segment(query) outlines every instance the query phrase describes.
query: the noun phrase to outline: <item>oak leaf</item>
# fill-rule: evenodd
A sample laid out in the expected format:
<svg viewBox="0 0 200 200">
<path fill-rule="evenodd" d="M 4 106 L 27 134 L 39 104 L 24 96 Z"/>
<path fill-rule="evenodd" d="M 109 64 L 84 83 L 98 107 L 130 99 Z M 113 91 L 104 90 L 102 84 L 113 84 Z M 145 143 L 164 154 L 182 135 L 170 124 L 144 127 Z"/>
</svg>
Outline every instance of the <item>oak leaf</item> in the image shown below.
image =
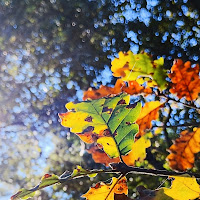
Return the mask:
<svg viewBox="0 0 200 200">
<path fill-rule="evenodd" d="M 200 150 L 200 128 L 194 128 L 192 132 L 186 130 L 186 131 L 181 132 L 180 136 L 181 137 L 176 139 L 174 144 L 169 148 L 170 153 L 171 152 L 167 157 L 167 159 L 169 163 L 170 168 L 175 170 L 184 171 L 188 169 L 191 169 L 194 165 L 195 158 L 195 154 L 199 152 Z"/>
<path fill-rule="evenodd" d="M 156 190 L 151 190 L 147 189 L 143 186 L 139 186 L 136 188 L 140 195 L 141 196 L 137 199 L 140 200 L 193 200 L 199 197 L 200 197 L 200 187 L 195 178 L 185 175 L 183 176 L 178 176 L 168 177 L 173 179 L 171 187 L 169 188 L 164 187 Z"/>
<path fill-rule="evenodd" d="M 151 128 L 152 126 L 152 125 L 151 121 L 154 120 L 158 119 L 159 115 L 159 109 L 165 104 L 158 102 L 160 101 L 151 101 L 153 102 L 149 102 L 145 103 L 144 107 L 143 107 L 141 112 L 136 122 L 139 126 L 139 131 L 135 137 L 136 140 L 142 136 L 143 135 L 144 135 L 146 130 Z"/>
<path fill-rule="evenodd" d="M 59 114 L 63 126 L 71 128 L 71 132 L 77 134 L 84 142 L 89 143 L 95 143 L 102 145 L 105 153 L 111 158 L 119 157 L 119 155 L 125 155 L 131 151 L 132 144 L 134 143 L 134 135 L 138 132 L 139 128 L 135 122 L 140 112 L 141 108 L 141 103 L 135 104 L 129 104 L 130 99 L 129 95 L 122 94 L 111 98 L 102 98 L 97 100 L 87 101 L 75 104 L 71 102 L 65 105 L 69 111 L 63 114 Z"/>
<path fill-rule="evenodd" d="M 146 148 L 150 147 L 151 145 L 150 139 L 149 138 L 151 137 L 150 133 L 148 134 L 146 134 L 133 143 L 131 151 L 126 155 L 124 156 L 122 156 L 123 161 L 129 166 L 134 166 L 136 161 L 138 161 L 142 162 L 146 157 Z M 110 163 L 119 163 L 120 161 L 119 157 L 111 159 L 100 147 L 92 145 L 89 149 L 88 152 L 88 153 L 92 154 L 92 157 L 95 162 L 98 163 L 105 164 L 103 165 L 109 166 Z"/>
<path fill-rule="evenodd" d="M 86 198 L 86 200 L 114 200 L 114 195 L 117 194 L 123 194 L 127 195 L 128 194 L 128 190 L 127 181 L 125 177 L 124 177 L 118 181 L 119 180 L 115 177 L 113 177 L 112 180 L 112 182 L 108 184 L 106 184 L 102 182 L 97 183 L 94 187 L 91 187 L 87 193 L 81 196 Z"/>
<path fill-rule="evenodd" d="M 113 71 L 113 76 L 117 77 L 121 77 L 123 81 L 136 81 L 140 84 L 147 82 L 151 87 L 158 86 L 158 88 L 162 90 L 166 88 L 167 83 L 165 79 L 167 77 L 166 70 L 163 69 L 164 61 L 164 60 L 161 56 L 161 58 L 157 60 L 153 60 L 151 56 L 150 56 L 146 53 L 134 54 L 130 51 L 126 53 L 119 52 L 119 58 L 115 58 L 111 63 L 112 67 L 111 68 L 112 73 Z"/>
<path fill-rule="evenodd" d="M 173 65 L 171 69 L 171 73 L 169 74 L 169 78 L 170 76 L 172 82 L 170 92 L 173 93 L 177 94 L 178 98 L 187 97 L 185 98 L 189 101 L 195 100 L 200 92 L 200 83 L 199 70 L 199 66 L 198 64 L 194 67 L 191 66 L 191 62 L 187 61 L 189 62 L 184 63 L 182 60 L 178 59 L 176 60 L 175 60 Z"/>
<path fill-rule="evenodd" d="M 99 89 L 96 89 L 90 88 L 86 91 L 85 91 L 83 96 L 83 100 L 92 99 L 97 99 L 108 96 L 108 95 L 112 95 L 119 94 L 122 92 L 124 92 L 131 95 L 142 94 L 146 95 L 151 94 L 152 94 L 152 90 L 150 87 L 146 87 L 139 85 L 139 83 L 135 81 L 128 81 L 128 86 L 126 86 L 126 84 L 123 80 L 119 79 L 116 82 L 114 87 L 110 87 L 101 85 Z"/>
</svg>

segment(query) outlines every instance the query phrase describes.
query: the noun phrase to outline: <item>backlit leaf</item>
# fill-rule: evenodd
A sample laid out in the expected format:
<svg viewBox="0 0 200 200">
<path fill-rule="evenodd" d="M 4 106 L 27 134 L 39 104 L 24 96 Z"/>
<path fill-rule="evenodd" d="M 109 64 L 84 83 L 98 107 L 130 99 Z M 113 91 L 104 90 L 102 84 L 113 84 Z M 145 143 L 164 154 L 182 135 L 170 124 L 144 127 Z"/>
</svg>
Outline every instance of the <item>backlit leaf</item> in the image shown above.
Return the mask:
<svg viewBox="0 0 200 200">
<path fill-rule="evenodd" d="M 78 135 L 84 142 L 89 143 L 93 143 L 95 142 L 102 145 L 105 152 L 107 154 L 112 158 L 117 157 L 121 154 L 122 155 L 126 155 L 131 149 L 132 145 L 134 142 L 134 137 L 138 130 L 138 126 L 135 122 L 140 113 L 141 107 L 141 103 L 135 104 L 129 104 L 130 98 L 128 95 L 123 94 L 110 98 L 104 98 L 96 100 L 88 101 L 75 104 L 71 102 L 65 105 L 69 111 L 63 114 L 59 114 L 62 121 L 61 124 L 66 127 L 70 127 L 72 132 Z"/>
<path fill-rule="evenodd" d="M 77 176 L 86 175 L 90 177 L 94 177 L 98 174 L 94 173 L 91 174 L 89 170 L 84 169 L 80 166 L 78 165 L 77 165 L 75 170 L 74 168 L 72 175 L 71 173 L 71 178 L 73 178 Z"/>
<path fill-rule="evenodd" d="M 151 137 L 151 133 L 147 134 L 146 134 L 133 143 L 131 151 L 126 155 L 124 156 L 122 156 L 123 161 L 129 166 L 133 166 L 135 165 L 135 161 L 143 161 L 146 157 L 146 148 L 150 147 L 151 145 L 151 143 L 149 139 Z M 92 156 L 93 160 L 97 163 L 101 163 L 107 166 L 109 166 L 110 163 L 119 163 L 120 161 L 119 157 L 117 158 L 112 159 L 106 155 L 106 153 L 101 149 L 96 146 L 93 146 L 87 151 L 92 154 Z"/>
<path fill-rule="evenodd" d="M 16 194 L 11 197 L 11 200 L 23 199 L 27 199 L 34 196 L 35 192 L 36 191 L 48 186 L 55 184 L 60 182 L 59 177 L 53 174 L 54 175 L 46 174 L 42 177 L 42 178 L 39 184 L 33 188 L 28 190 L 23 188 L 24 189 L 20 189 Z"/>
<path fill-rule="evenodd" d="M 146 130 L 151 128 L 152 126 L 151 120 L 156 120 L 159 116 L 159 110 L 163 105 L 163 103 L 161 103 L 158 101 L 151 101 L 153 102 L 149 102 L 145 103 L 144 107 L 143 107 L 141 112 L 137 120 L 137 124 L 139 125 L 139 132 L 136 136 L 136 139 L 140 138 L 143 134 L 144 135 Z"/>
<path fill-rule="evenodd" d="M 200 197 L 200 187 L 195 178 L 193 178 L 188 175 L 183 175 L 185 176 L 178 176 L 168 177 L 174 179 L 170 188 L 166 188 L 166 187 L 155 190 L 154 191 L 152 190 L 147 189 L 143 186 L 138 186 L 137 189 L 138 193 L 139 191 L 140 197 L 139 196 L 138 200 L 193 200 L 199 197 Z"/>
<path fill-rule="evenodd" d="M 86 91 L 84 93 L 83 100 L 92 99 L 97 99 L 108 96 L 109 95 L 113 95 L 118 94 L 122 92 L 124 92 L 131 95 L 142 94 L 147 95 L 152 93 L 152 89 L 150 87 L 146 87 L 139 85 L 140 84 L 136 81 L 128 81 L 128 86 L 126 86 L 126 84 L 123 80 L 119 79 L 116 82 L 114 87 L 103 86 L 103 85 L 98 89 L 94 89 L 90 88 Z"/>
<path fill-rule="evenodd" d="M 191 199 L 192 200 L 197 198 L 200 197 L 200 186 L 197 182 L 195 178 L 184 176 L 173 176 L 174 180 L 172 182 L 171 188 L 162 188 L 164 189 L 164 193 L 169 196 L 176 200 L 187 200 Z"/>
<path fill-rule="evenodd" d="M 199 71 L 199 67 L 198 63 L 195 67 L 191 67 L 191 63 L 189 61 L 185 63 L 183 63 L 183 61 L 179 59 L 178 59 L 174 61 L 174 64 L 171 69 L 171 73 L 169 74 L 169 78 L 170 76 L 172 82 L 170 92 L 173 93 L 178 94 L 176 95 L 180 98 L 185 97 L 189 101 L 195 100 L 200 92 L 200 82 Z"/>
<path fill-rule="evenodd" d="M 111 65 L 112 65 L 111 69 L 113 73 L 113 76 L 120 77 L 125 81 L 136 81 L 140 84 L 146 82 L 152 87 L 157 86 L 162 90 L 166 88 L 167 83 L 165 79 L 167 75 L 166 72 L 163 67 L 164 61 L 163 57 L 157 60 L 153 60 L 151 56 L 150 56 L 146 53 L 134 54 L 130 51 L 129 51 L 126 53 L 119 52 L 119 58 L 115 58 L 112 62 Z"/>
<path fill-rule="evenodd" d="M 194 128 L 193 132 L 185 131 L 181 132 L 180 136 L 181 137 L 176 139 L 174 144 L 170 147 L 169 151 L 172 152 L 167 156 L 167 160 L 169 161 L 169 166 L 173 169 L 181 171 L 186 171 L 184 170 L 190 169 L 194 166 L 195 156 L 195 154 L 199 152 L 200 150 L 200 128 Z"/>
<path fill-rule="evenodd" d="M 91 187 L 87 193 L 81 196 L 86 198 L 86 200 L 114 200 L 114 195 L 117 194 L 128 194 L 128 190 L 127 181 L 125 177 L 124 177 L 118 181 L 118 179 L 114 177 L 112 178 L 112 182 L 108 184 L 106 184 L 102 182 L 98 183 L 93 187 Z M 110 192 L 110 194 L 108 193 Z M 109 197 L 108 195 L 109 194 Z"/>
</svg>

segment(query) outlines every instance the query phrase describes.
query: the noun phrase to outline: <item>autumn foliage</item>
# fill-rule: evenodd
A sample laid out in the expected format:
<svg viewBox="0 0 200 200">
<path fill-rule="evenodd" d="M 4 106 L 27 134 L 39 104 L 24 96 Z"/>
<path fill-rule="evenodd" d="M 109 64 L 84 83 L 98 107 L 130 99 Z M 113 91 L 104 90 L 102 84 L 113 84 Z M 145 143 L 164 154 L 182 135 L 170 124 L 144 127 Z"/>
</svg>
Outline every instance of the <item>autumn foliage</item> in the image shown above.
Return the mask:
<svg viewBox="0 0 200 200">
<path fill-rule="evenodd" d="M 92 155 L 94 162 L 103 164 L 107 167 L 111 167 L 109 173 L 118 173 L 119 177 L 113 177 L 110 183 L 100 182 L 93 186 L 82 196 L 87 200 L 132 200 L 128 196 L 128 190 L 126 174 L 130 172 L 138 173 L 141 168 L 133 168 L 138 163 L 143 164 L 147 154 L 147 148 L 151 149 L 153 139 L 154 141 L 154 152 L 159 144 L 155 137 L 159 134 L 167 140 L 169 146 L 165 150 L 170 152 L 167 157 L 165 152 L 166 163 L 162 166 L 167 168 L 165 169 L 177 170 L 172 173 L 167 171 L 159 171 L 148 169 L 144 172 L 148 174 L 167 176 L 171 182 L 171 188 L 164 187 L 154 190 L 147 189 L 143 186 L 138 186 L 137 189 L 139 195 L 137 199 L 142 200 L 192 200 L 200 197 L 200 187 L 196 180 L 199 175 L 186 172 L 186 170 L 194 168 L 196 155 L 200 150 L 200 129 L 197 124 L 191 124 L 193 131 L 182 124 L 175 124 L 174 127 L 184 127 L 180 134 L 177 131 L 177 138 L 171 146 L 169 141 L 174 138 L 167 133 L 167 128 L 172 128 L 173 126 L 168 125 L 173 106 L 177 108 L 179 104 L 193 109 L 199 111 L 197 100 L 200 90 L 199 64 L 194 66 L 189 62 L 184 62 L 181 60 L 175 60 L 170 72 L 164 69 L 164 60 L 162 57 L 156 60 L 151 56 L 143 52 L 136 55 L 129 51 L 127 53 L 119 52 L 119 57 L 114 59 L 111 64 L 111 68 L 114 77 L 119 77 L 113 87 L 101 85 L 99 88 L 90 88 L 84 92 L 83 101 L 79 103 L 70 102 L 66 104 L 67 112 L 59 114 L 62 126 L 69 128 L 71 132 L 76 134 L 87 146 L 87 152 Z M 17 193 L 11 197 L 12 200 L 20 198 L 33 196 L 33 192 L 47 186 L 57 183 L 61 183 L 76 178 L 84 176 L 94 177 L 99 173 L 105 172 L 101 170 L 85 170 L 80 165 L 71 174 L 63 175 L 59 177 L 54 175 L 45 175 L 37 186 L 30 190 L 22 189 Z M 158 128 L 162 129 L 159 133 L 153 128 Z M 184 175 L 176 171 L 185 171 Z M 160 125 L 156 125 L 158 121 Z"/>
</svg>

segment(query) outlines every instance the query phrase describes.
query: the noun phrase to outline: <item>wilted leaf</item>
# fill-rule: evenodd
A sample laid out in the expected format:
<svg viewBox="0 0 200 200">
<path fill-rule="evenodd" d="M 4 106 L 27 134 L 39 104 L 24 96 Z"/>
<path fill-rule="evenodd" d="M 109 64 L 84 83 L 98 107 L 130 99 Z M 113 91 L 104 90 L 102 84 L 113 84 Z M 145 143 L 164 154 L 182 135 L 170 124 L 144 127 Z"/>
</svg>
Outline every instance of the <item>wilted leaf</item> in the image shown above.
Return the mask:
<svg viewBox="0 0 200 200">
<path fill-rule="evenodd" d="M 108 184 L 106 184 L 102 182 L 98 183 L 93 187 L 91 187 L 87 193 L 81 196 L 86 198 L 86 200 L 114 200 L 114 195 L 117 194 L 123 194 L 123 193 L 127 195 L 128 194 L 128 190 L 127 181 L 125 177 L 124 177 L 118 181 L 118 179 L 114 177 L 112 178 L 112 182 Z M 109 193 L 109 197 L 108 195 Z"/>
<path fill-rule="evenodd" d="M 40 183 L 38 185 L 33 188 L 29 190 L 25 189 L 24 188 L 19 190 L 16 194 L 11 197 L 11 200 L 23 199 L 27 199 L 34 196 L 35 192 L 36 191 L 48 186 L 55 184 L 60 182 L 59 177 L 55 175 L 45 174 L 42 178 Z"/>
<path fill-rule="evenodd" d="M 146 53 L 134 54 L 130 51 L 126 53 L 119 52 L 119 58 L 115 58 L 112 62 L 111 65 L 112 65 L 111 69 L 113 73 L 113 76 L 120 77 L 125 81 L 136 81 L 140 84 L 147 82 L 148 85 L 152 87 L 157 86 L 162 90 L 166 88 L 167 83 L 165 79 L 167 75 L 166 72 L 163 67 L 164 61 L 164 59 L 162 58 L 153 61 L 152 57 L 150 56 Z"/>
<path fill-rule="evenodd" d="M 190 62 L 183 63 L 183 61 L 179 59 L 178 59 L 174 61 L 174 64 L 171 69 L 171 74 L 169 74 L 169 78 L 170 77 L 172 82 L 170 92 L 172 93 L 176 93 L 179 98 L 186 97 L 187 100 L 190 101 L 195 100 L 200 92 L 200 82 L 199 71 L 199 67 L 198 63 L 195 67 L 192 68 Z"/>
<path fill-rule="evenodd" d="M 128 86 L 126 86 L 126 84 L 123 80 L 119 79 L 116 82 L 114 87 L 103 86 L 103 85 L 98 89 L 94 89 L 90 88 L 86 91 L 84 93 L 83 100 L 92 99 L 97 99 L 108 96 L 109 95 L 113 95 L 118 94 L 122 92 L 124 92 L 131 95 L 142 94 L 147 95 L 152 93 L 152 89 L 149 87 L 145 87 L 138 84 L 138 82 L 134 81 L 128 81 Z"/>
<path fill-rule="evenodd" d="M 137 124 L 139 125 L 139 132 L 136 136 L 136 139 L 140 138 L 141 136 L 145 134 L 145 130 L 150 129 L 152 126 L 151 122 L 152 120 L 156 120 L 159 116 L 159 110 L 163 105 L 163 103 L 161 103 L 158 101 L 151 101 L 153 102 L 149 102 L 145 103 L 144 107 L 143 107 L 141 112 L 137 120 Z"/>
<path fill-rule="evenodd" d="M 132 145 L 134 142 L 134 137 L 138 130 L 138 126 L 135 122 L 140 112 L 141 108 L 141 104 L 129 104 L 130 99 L 129 95 L 121 94 L 122 95 L 111 98 L 104 98 L 96 100 L 84 102 L 79 103 L 75 104 L 71 102 L 65 105 L 69 112 L 63 114 L 59 114 L 62 121 L 61 123 L 63 126 L 70 127 L 72 132 L 77 134 L 84 142 L 89 143 L 93 143 L 95 142 L 102 145 L 105 152 L 109 157 L 114 158 L 120 155 L 126 155 L 131 149 Z"/>
<path fill-rule="evenodd" d="M 169 162 L 169 166 L 173 169 L 177 170 L 184 171 L 188 169 L 191 169 L 194 165 L 195 158 L 195 154 L 199 152 L 200 150 L 200 128 L 194 128 L 193 132 L 185 131 L 181 132 L 180 137 L 181 138 L 176 139 L 174 144 L 170 147 L 169 151 L 172 152 L 168 155 L 167 159 Z"/>
</svg>

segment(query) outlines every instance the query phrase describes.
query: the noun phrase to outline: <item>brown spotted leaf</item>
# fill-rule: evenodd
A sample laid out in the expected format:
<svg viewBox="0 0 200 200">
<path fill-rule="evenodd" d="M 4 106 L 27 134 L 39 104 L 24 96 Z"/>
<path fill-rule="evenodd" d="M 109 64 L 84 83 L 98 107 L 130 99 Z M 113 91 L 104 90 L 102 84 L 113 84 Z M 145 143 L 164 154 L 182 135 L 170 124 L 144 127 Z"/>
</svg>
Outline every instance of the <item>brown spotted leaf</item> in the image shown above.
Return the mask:
<svg viewBox="0 0 200 200">
<path fill-rule="evenodd" d="M 128 194 L 128 190 L 127 181 L 125 177 L 119 180 L 115 177 L 113 177 L 112 180 L 112 182 L 108 184 L 106 184 L 102 182 L 97 183 L 94 187 L 91 187 L 87 193 L 81 196 L 86 198 L 86 200 L 114 200 L 114 195 L 117 194 Z"/>
<path fill-rule="evenodd" d="M 71 128 L 71 132 L 77 134 L 84 142 L 89 143 L 96 143 L 102 145 L 104 152 L 111 158 L 115 158 L 120 156 L 118 155 L 125 155 L 131 151 L 132 144 L 134 143 L 134 135 L 138 132 L 139 128 L 135 122 L 140 113 L 141 107 L 141 103 L 135 104 L 129 104 L 130 96 L 125 94 L 121 94 L 121 95 L 110 98 L 103 98 L 95 100 L 82 102 L 75 104 L 71 102 L 65 105 L 69 111 L 63 114 L 59 114 L 62 121 L 61 123 L 63 126 Z"/>
<path fill-rule="evenodd" d="M 133 143 L 131 151 L 126 155 L 122 156 L 123 161 L 129 166 L 134 166 L 136 161 L 138 161 L 142 162 L 146 157 L 146 149 L 151 146 L 150 138 L 152 137 L 151 133 L 147 133 L 149 134 L 146 134 Z M 110 163 L 119 163 L 120 161 L 119 157 L 111 159 L 99 146 L 95 146 L 93 145 L 89 148 L 88 153 L 92 154 L 92 157 L 95 162 L 98 163 L 105 164 L 103 165 L 109 166 Z"/>
<path fill-rule="evenodd" d="M 151 121 L 154 120 L 158 119 L 159 115 L 159 110 L 163 105 L 163 103 L 161 103 L 158 101 L 151 101 L 153 102 L 149 102 L 145 103 L 144 107 L 143 107 L 141 112 L 137 120 L 137 124 L 139 125 L 139 132 L 136 136 L 136 139 L 140 138 L 143 134 L 144 135 L 146 130 L 151 128 L 152 126 L 152 125 Z"/>
<path fill-rule="evenodd" d="M 179 59 L 178 59 L 174 61 L 174 64 L 171 69 L 171 73 L 169 74 L 169 78 L 170 76 L 172 82 L 170 92 L 173 93 L 177 94 L 178 98 L 187 97 L 185 98 L 189 101 L 195 100 L 200 92 L 200 82 L 199 71 L 199 67 L 198 63 L 195 67 L 192 67 L 190 62 L 183 63 L 183 61 Z"/>
<path fill-rule="evenodd" d="M 176 139 L 174 144 L 169 148 L 170 153 L 167 158 L 170 168 L 175 170 L 184 171 L 188 169 L 191 169 L 194 165 L 195 158 L 195 154 L 199 152 L 200 150 L 200 128 L 194 128 L 193 132 L 185 131 L 181 132 L 180 137 L 181 138 Z"/>
</svg>

